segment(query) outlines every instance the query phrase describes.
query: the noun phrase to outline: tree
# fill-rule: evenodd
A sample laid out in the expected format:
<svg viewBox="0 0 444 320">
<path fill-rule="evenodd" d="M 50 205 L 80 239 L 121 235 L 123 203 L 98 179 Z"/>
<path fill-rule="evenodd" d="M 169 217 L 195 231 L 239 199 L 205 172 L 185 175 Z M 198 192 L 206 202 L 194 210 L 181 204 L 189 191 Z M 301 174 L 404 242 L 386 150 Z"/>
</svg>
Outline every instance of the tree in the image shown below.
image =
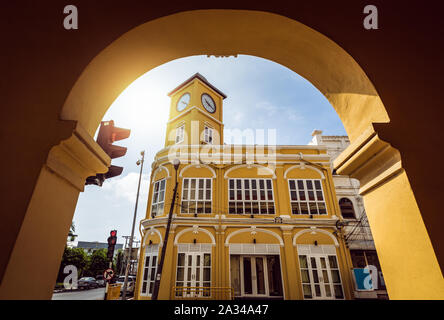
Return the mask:
<svg viewBox="0 0 444 320">
<path fill-rule="evenodd" d="M 107 258 L 107 250 L 105 249 L 98 249 L 93 252 L 88 258 L 88 262 L 87 269 L 85 272 L 85 276 L 88 276 L 95 277 L 100 274 L 101 275 L 109 266 L 109 264 Z"/>
<path fill-rule="evenodd" d="M 73 248 L 65 247 L 57 279 L 57 282 L 62 282 L 67 275 L 68 274 L 64 274 L 64 270 L 65 266 L 69 265 L 73 265 L 77 268 L 79 279 L 84 272 L 85 268 L 87 265 L 87 258 L 86 254 L 83 249 L 79 248 Z"/>
<path fill-rule="evenodd" d="M 124 255 L 122 249 L 119 249 L 117 255 L 115 259 L 115 263 L 116 267 L 115 269 L 116 273 L 120 275 L 121 270 L 124 263 Z"/>
</svg>

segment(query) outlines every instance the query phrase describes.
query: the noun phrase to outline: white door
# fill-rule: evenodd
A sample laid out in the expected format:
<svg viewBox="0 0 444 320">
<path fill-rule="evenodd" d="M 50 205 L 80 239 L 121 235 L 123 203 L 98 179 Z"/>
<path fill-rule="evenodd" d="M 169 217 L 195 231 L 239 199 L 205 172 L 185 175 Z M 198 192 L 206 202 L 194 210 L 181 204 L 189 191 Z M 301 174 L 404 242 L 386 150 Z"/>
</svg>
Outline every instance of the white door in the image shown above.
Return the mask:
<svg viewBox="0 0 444 320">
<path fill-rule="evenodd" d="M 241 296 L 268 296 L 269 294 L 267 263 L 267 260 L 265 256 L 242 256 L 240 260 L 241 284 Z"/>
<path fill-rule="evenodd" d="M 194 252 L 190 253 L 178 253 L 178 261 L 176 281 L 176 287 L 184 287 L 183 290 L 176 290 L 176 295 L 179 295 L 187 297 L 209 296 L 210 292 L 209 289 L 211 282 L 211 254 L 207 253 Z"/>
<path fill-rule="evenodd" d="M 299 255 L 304 298 L 315 299 L 343 299 L 343 294 L 339 271 L 336 256 L 332 255 Z"/>
</svg>

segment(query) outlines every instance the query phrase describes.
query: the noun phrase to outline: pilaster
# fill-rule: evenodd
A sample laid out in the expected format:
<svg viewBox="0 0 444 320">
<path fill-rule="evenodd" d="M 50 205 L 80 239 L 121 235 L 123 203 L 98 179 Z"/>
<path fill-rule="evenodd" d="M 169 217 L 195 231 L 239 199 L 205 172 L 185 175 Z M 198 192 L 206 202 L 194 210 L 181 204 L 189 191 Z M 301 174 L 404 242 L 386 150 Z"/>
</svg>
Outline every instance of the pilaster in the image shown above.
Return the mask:
<svg viewBox="0 0 444 320">
<path fill-rule="evenodd" d="M 372 126 L 365 130 L 334 162 L 338 174 L 348 175 L 359 180 L 361 184 L 360 194 L 363 195 L 365 207 L 390 299 L 444 299 L 444 279 L 435 253 L 408 179 L 408 174 L 403 167 L 400 153 L 387 142 L 380 139 Z"/>
</svg>

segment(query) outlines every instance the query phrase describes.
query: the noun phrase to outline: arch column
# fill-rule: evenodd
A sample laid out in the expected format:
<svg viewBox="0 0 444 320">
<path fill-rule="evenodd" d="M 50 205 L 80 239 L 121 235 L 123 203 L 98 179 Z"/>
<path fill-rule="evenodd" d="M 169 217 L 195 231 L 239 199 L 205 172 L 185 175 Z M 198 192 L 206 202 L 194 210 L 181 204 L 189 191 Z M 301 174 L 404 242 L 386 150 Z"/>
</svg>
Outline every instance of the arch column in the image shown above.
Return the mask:
<svg viewBox="0 0 444 320">
<path fill-rule="evenodd" d="M 408 174 L 402 165 L 400 153 L 387 142 L 381 140 L 371 125 L 362 135 L 355 139 L 349 147 L 336 159 L 334 164 L 338 174 L 348 175 L 359 180 L 361 184 L 360 194 L 364 197 L 365 207 L 390 299 L 444 299 L 444 279 L 431 240 L 408 179 Z"/>
<path fill-rule="evenodd" d="M 71 137 L 63 141 L 51 149 L 45 163 L 41 169 L 33 194 L 22 222 L 1 283 L 0 292 L 0 299 L 51 299 L 54 286 L 66 242 L 68 231 L 71 224 L 79 193 L 84 190 L 85 181 L 88 176 L 106 172 L 110 164 L 111 160 L 87 132 L 81 126 L 77 124 Z"/>
</svg>

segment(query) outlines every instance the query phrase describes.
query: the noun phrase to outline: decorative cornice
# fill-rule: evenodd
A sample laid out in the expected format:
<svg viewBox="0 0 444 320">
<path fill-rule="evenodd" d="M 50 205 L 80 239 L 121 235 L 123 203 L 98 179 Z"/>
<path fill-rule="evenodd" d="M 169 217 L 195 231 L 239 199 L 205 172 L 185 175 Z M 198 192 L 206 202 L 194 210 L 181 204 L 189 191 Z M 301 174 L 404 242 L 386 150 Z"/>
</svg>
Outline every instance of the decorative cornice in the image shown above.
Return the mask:
<svg viewBox="0 0 444 320">
<path fill-rule="evenodd" d="M 325 176 L 322 171 L 314 166 L 307 164 L 304 162 L 297 164 L 290 167 L 285 171 L 284 175 L 284 179 L 288 179 L 287 176 L 287 175 L 291 170 L 295 169 L 299 169 L 303 170 L 308 169 L 315 171 L 320 175 L 322 179 L 325 179 Z"/>
<path fill-rule="evenodd" d="M 169 124 L 184 116 L 188 113 L 189 113 L 193 110 L 196 110 L 201 113 L 208 117 L 217 123 L 221 125 L 223 125 L 223 123 L 219 120 L 207 113 L 202 110 L 196 106 L 193 106 L 186 111 L 171 119 L 166 123 Z"/>
<path fill-rule="evenodd" d="M 224 144 L 222 145 L 212 145 L 212 149 L 213 148 L 220 150 L 227 150 L 234 147 L 237 151 L 238 148 L 245 148 L 249 150 L 254 149 L 266 150 L 270 149 L 274 151 L 283 150 L 290 150 L 294 149 L 299 151 L 296 155 L 300 159 L 300 150 L 326 150 L 328 147 L 321 145 L 311 146 L 313 145 L 255 145 L 247 144 L 243 145 L 233 144 Z M 156 158 L 161 154 L 167 151 L 172 148 L 182 147 L 185 148 L 198 148 L 203 146 L 201 145 L 172 145 L 159 150 L 156 154 Z M 330 156 L 326 153 L 314 155 L 312 154 L 306 154 L 302 153 L 303 157 L 307 159 L 315 157 L 322 156 L 329 158 L 325 160 L 330 160 Z"/>
<path fill-rule="evenodd" d="M 166 171 L 167 175 L 166 180 L 167 178 L 167 180 L 171 178 L 170 172 L 169 172 L 168 168 L 162 165 L 159 165 L 154 171 L 151 176 L 151 183 L 155 182 L 155 177 L 159 171 L 160 172 L 162 170 Z"/>
<path fill-rule="evenodd" d="M 195 163 L 197 164 L 190 164 L 185 166 L 180 172 L 179 177 L 182 178 L 183 178 L 183 175 L 186 170 L 192 167 L 194 167 L 198 168 L 203 167 L 209 169 L 213 175 L 212 178 L 217 178 L 215 170 L 208 165 L 206 164 L 200 164 Z"/>
<path fill-rule="evenodd" d="M 346 149 L 334 162 L 337 173 L 343 175 L 347 175 L 360 181 L 360 194 L 362 195 L 368 192 L 394 177 L 403 170 L 399 151 L 391 146 L 388 142 L 382 141 L 371 126 Z"/>
<path fill-rule="evenodd" d="M 278 228 L 282 230 L 286 228 L 309 228 L 313 226 L 320 228 L 322 227 L 329 228 L 335 227 L 337 219 L 331 219 L 327 218 L 319 219 L 300 218 L 284 219 L 282 223 L 276 224 L 273 218 L 254 218 L 252 223 L 252 219 L 248 217 L 242 218 L 228 218 L 222 219 L 223 223 L 221 225 L 219 220 L 212 217 L 183 217 L 179 216 L 174 219 L 174 226 L 186 226 L 191 227 L 197 224 L 201 227 L 210 227 L 214 228 L 219 225 L 223 231 L 227 228 L 238 227 L 251 227 L 252 224 L 258 228 L 262 227 L 265 228 Z M 152 226 L 165 228 L 167 221 L 167 217 L 160 217 L 153 219 L 145 219 L 140 222 L 144 230 L 148 229 Z"/>
<path fill-rule="evenodd" d="M 311 227 L 306 229 L 305 229 L 298 232 L 294 235 L 293 240 L 293 246 L 296 246 L 298 237 L 302 235 L 302 234 L 309 233 L 314 234 L 319 233 L 324 234 L 330 237 L 333 241 L 336 247 L 339 247 L 339 245 L 338 241 L 334 235 L 332 233 L 322 229 L 319 229 L 315 227 Z"/>
<path fill-rule="evenodd" d="M 244 164 L 236 165 L 232 167 L 227 170 L 226 171 L 224 175 L 224 179 L 228 179 L 229 178 L 228 174 L 232 171 L 242 168 L 253 168 L 264 169 L 268 171 L 272 176 L 273 179 L 277 179 L 276 178 L 275 170 L 269 167 L 271 166 L 266 166 L 257 164 L 253 164 L 249 163 L 250 164 Z"/>
<path fill-rule="evenodd" d="M 68 182 L 80 191 L 84 190 L 86 178 L 90 176 L 94 176 L 98 173 L 103 173 L 107 172 L 111 162 L 110 158 L 82 126 L 78 122 L 71 137 L 63 141 L 58 145 L 51 148 L 45 165 L 53 172 Z"/>
</svg>

